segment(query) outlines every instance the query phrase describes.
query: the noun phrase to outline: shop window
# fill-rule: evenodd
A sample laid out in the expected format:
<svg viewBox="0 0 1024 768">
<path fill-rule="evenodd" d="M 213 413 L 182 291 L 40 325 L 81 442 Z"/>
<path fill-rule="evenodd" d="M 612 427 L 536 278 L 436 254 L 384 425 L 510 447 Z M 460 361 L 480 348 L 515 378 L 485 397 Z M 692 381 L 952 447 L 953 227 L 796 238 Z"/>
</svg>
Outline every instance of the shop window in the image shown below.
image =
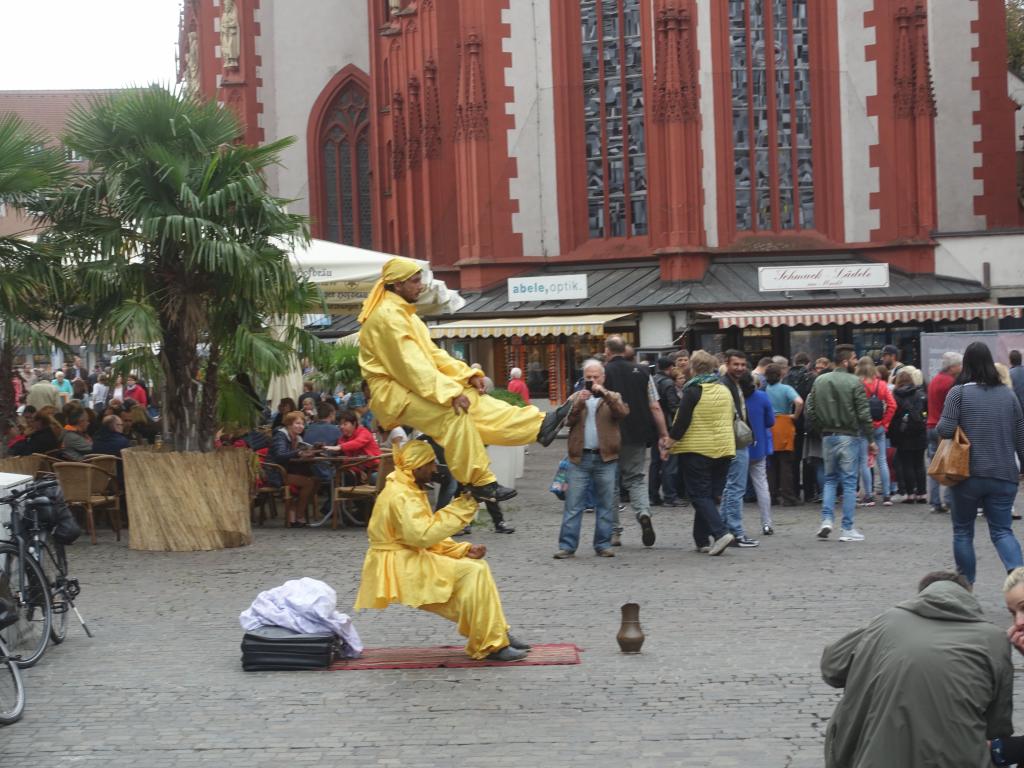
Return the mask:
<svg viewBox="0 0 1024 768">
<path fill-rule="evenodd" d="M 789 332 L 789 349 L 790 359 L 802 352 L 808 355 L 812 361 L 824 357 L 830 360 L 834 358 L 834 351 L 837 341 L 837 330 L 834 326 L 828 329 L 820 330 L 816 329 L 800 330 L 794 329 Z"/>
<path fill-rule="evenodd" d="M 593 238 L 647 235 L 647 179 L 644 118 L 643 49 L 641 37 L 641 0 L 580 0 L 580 16 L 582 35 L 582 78 L 584 97 L 584 131 L 587 201 L 589 235 Z"/>
<path fill-rule="evenodd" d="M 772 328 L 767 327 L 762 328 L 743 328 L 741 343 L 741 349 L 747 354 L 752 366 L 757 364 L 758 360 L 764 357 L 770 357 L 776 354 L 773 348 Z"/>
<path fill-rule="evenodd" d="M 812 116 L 808 0 L 729 0 L 729 41 L 736 206 L 736 227 L 738 231 L 781 231 L 815 228 L 814 164 L 812 157 Z"/>
<path fill-rule="evenodd" d="M 323 218 L 322 227 L 324 239 L 365 248 L 373 248 L 371 181 L 368 108 L 369 104 L 367 91 L 353 79 L 341 88 L 328 107 L 321 124 L 320 135 L 321 190 Z"/>
</svg>

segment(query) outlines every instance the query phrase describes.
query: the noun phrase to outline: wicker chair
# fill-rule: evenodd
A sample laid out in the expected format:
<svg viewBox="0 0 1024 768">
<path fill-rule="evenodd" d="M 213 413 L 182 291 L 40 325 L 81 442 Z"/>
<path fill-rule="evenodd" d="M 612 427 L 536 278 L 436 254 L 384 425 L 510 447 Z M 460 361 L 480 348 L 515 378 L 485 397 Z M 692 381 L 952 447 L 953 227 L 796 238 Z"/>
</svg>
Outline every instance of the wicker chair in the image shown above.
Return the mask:
<svg viewBox="0 0 1024 768">
<path fill-rule="evenodd" d="M 355 479 L 363 481 L 348 485 L 336 485 L 334 498 L 335 504 L 332 513 L 332 528 L 336 528 L 337 516 L 333 511 L 347 502 L 354 502 L 359 506 L 369 510 L 363 520 L 342 509 L 341 513 L 345 522 L 350 525 L 365 526 L 368 522 L 376 498 L 383 488 L 387 477 L 394 469 L 394 459 L 390 453 L 384 453 L 380 458 L 375 485 L 366 482 L 368 472 L 354 472 Z M 352 472 L 351 468 L 345 470 Z"/>
<path fill-rule="evenodd" d="M 71 508 L 78 507 L 84 509 L 86 524 L 93 544 L 97 544 L 94 513 L 99 509 L 107 509 L 110 524 L 120 542 L 120 511 L 117 497 L 107 492 L 111 481 L 116 482 L 116 478 L 98 466 L 84 462 L 56 462 L 53 467 L 66 501 Z"/>
<path fill-rule="evenodd" d="M 272 519 L 277 517 L 277 499 L 281 499 L 285 503 L 291 499 L 290 491 L 285 479 L 288 473 L 282 466 L 269 462 L 258 462 L 252 487 L 252 501 L 251 508 L 258 525 L 262 526 L 266 520 L 265 507 L 269 502 Z M 275 474 L 280 479 L 281 485 L 277 486 L 269 482 L 270 476 Z M 262 485 L 258 485 L 255 481 L 257 476 L 264 481 Z"/>
<path fill-rule="evenodd" d="M 125 492 L 123 484 L 123 476 L 121 466 L 121 459 L 117 456 L 106 454 L 89 454 L 84 457 L 83 461 L 103 469 L 111 478 L 104 490 L 107 495 L 113 496 L 117 499 L 118 509 L 126 528 L 128 523 L 125 506 Z"/>
</svg>

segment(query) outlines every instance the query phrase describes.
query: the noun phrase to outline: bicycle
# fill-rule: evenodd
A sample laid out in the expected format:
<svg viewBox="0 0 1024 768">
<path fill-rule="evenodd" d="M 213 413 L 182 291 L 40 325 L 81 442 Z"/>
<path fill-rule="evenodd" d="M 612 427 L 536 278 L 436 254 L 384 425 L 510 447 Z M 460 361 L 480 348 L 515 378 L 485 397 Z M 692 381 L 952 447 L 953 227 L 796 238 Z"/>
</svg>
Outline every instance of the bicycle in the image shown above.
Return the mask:
<svg viewBox="0 0 1024 768">
<path fill-rule="evenodd" d="M 12 531 L 12 539 L 0 544 L 0 596 L 14 603 L 17 616 L 16 621 L 0 634 L 6 641 L 18 666 L 25 668 L 33 666 L 44 653 L 49 642 L 59 644 L 66 639 L 68 610 L 74 610 L 88 637 L 93 635 L 73 602 L 80 592 L 78 580 L 68 576 L 66 555 L 63 542 L 52 535 L 57 522 L 54 501 L 41 493 L 57 486 L 57 480 L 39 480 L 1 499 L 0 504 L 11 504 L 11 521 L 5 525 Z M 54 574 L 52 580 L 46 572 Z"/>
<path fill-rule="evenodd" d="M 10 655 L 2 637 L 0 637 L 0 725 L 12 724 L 21 718 L 25 704 L 25 691 L 19 668 L 14 657 Z M 0 598 L 0 630 L 18 620 L 14 605 Z"/>
</svg>

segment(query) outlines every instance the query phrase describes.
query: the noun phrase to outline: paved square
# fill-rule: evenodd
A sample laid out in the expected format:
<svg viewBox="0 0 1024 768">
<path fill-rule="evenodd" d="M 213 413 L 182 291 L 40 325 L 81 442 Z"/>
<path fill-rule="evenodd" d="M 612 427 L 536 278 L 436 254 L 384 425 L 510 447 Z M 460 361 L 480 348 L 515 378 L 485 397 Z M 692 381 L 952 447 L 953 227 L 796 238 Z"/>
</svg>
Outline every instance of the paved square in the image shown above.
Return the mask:
<svg viewBox="0 0 1024 768">
<path fill-rule="evenodd" d="M 353 603 L 365 547 L 364 530 L 285 530 L 277 519 L 256 532 L 253 547 L 209 553 L 163 554 L 133 552 L 106 532 L 97 547 L 84 538 L 71 549 L 72 566 L 84 585 L 79 603 L 97 637 L 89 640 L 73 621 L 66 641 L 25 674 L 29 702 L 23 721 L 0 731 L 3 766 L 237 766 L 334 765 L 357 766 L 695 766 L 719 768 L 821 768 L 824 725 L 838 697 L 817 674 L 822 646 L 911 594 L 922 573 L 952 565 L 950 521 L 920 505 L 858 510 L 857 525 L 868 538 L 860 544 L 816 540 L 817 509 L 777 509 L 776 534 L 751 551 L 731 548 L 720 559 L 695 554 L 689 533 L 693 510 L 656 508 L 657 546 L 645 550 L 629 514 L 623 546 L 612 560 L 591 555 L 592 518 L 588 515 L 578 557 L 555 562 L 561 504 L 545 489 L 566 446 L 560 440 L 547 450 L 532 446 L 518 497 L 506 507 L 515 535 L 497 535 L 481 522 L 472 540 L 485 543 L 509 620 L 519 636 L 534 642 L 574 642 L 584 649 L 580 666 L 326 673 L 243 673 L 239 661 L 240 628 L 236 617 L 259 591 L 303 575 L 325 580 L 337 590 L 342 611 Z M 436 616 L 397 606 L 354 617 L 367 646 L 459 643 L 452 626 Z M 1002 627 L 1009 623 L 1001 602 L 1002 570 L 981 521 L 975 541 L 980 561 L 977 594 L 989 618 Z M 621 603 L 637 601 L 647 641 L 640 656 L 622 656 L 615 642 Z M 745 518 L 756 525 L 756 510 L 748 505 Z"/>
</svg>

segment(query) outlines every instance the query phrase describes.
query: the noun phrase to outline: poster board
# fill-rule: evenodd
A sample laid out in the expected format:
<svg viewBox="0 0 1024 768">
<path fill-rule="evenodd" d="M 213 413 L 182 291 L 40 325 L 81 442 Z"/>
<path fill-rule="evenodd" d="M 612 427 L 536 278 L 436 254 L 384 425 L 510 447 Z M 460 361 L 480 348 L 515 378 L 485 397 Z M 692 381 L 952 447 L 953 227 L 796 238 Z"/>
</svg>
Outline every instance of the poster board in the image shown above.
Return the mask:
<svg viewBox="0 0 1024 768">
<path fill-rule="evenodd" d="M 992 353 L 995 361 L 1009 366 L 1008 358 L 1010 350 L 1016 349 L 1024 352 L 1024 330 L 1010 330 L 1006 331 L 983 331 L 940 333 L 921 333 L 920 338 L 922 368 L 925 379 L 929 380 L 941 370 L 941 357 L 947 351 L 963 352 L 969 344 L 978 341 L 986 344 Z"/>
</svg>

